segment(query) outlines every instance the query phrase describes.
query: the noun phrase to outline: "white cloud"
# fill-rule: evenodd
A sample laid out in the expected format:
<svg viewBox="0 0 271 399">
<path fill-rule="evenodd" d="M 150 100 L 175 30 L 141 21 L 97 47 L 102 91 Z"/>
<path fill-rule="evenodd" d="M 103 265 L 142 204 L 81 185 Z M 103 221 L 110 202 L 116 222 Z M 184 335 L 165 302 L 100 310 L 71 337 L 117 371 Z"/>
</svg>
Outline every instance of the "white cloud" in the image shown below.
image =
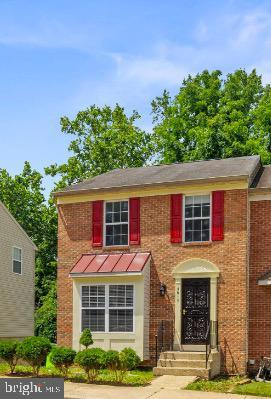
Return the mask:
<svg viewBox="0 0 271 399">
<path fill-rule="evenodd" d="M 239 47 L 248 45 L 250 47 L 255 44 L 258 40 L 263 40 L 265 43 L 265 37 L 266 33 L 270 39 L 271 27 L 271 17 L 270 13 L 258 10 L 254 10 L 254 11 L 238 17 L 235 22 L 235 28 L 237 31 L 237 35 L 232 39 L 232 44 Z"/>
<path fill-rule="evenodd" d="M 147 48 L 143 46 L 142 52 L 136 53 L 131 52 L 127 53 L 123 52 L 103 53 L 102 55 L 110 65 L 110 72 L 99 78 L 85 80 L 71 99 L 74 109 L 80 109 L 93 103 L 100 104 L 108 104 L 112 105 L 118 102 L 129 110 L 135 108 L 147 115 L 144 124 L 149 125 L 150 101 L 162 92 L 164 88 L 168 89 L 175 94 L 180 86 L 184 78 L 189 74 L 193 75 L 205 69 L 213 70 L 220 69 L 225 74 L 240 68 L 246 68 L 248 72 L 255 68 L 262 74 L 264 83 L 271 82 L 271 58 L 270 54 L 271 32 L 271 15 L 263 10 L 256 9 L 246 13 L 231 15 L 221 15 L 207 21 L 203 19 L 193 30 L 194 34 L 189 46 L 185 45 L 181 42 L 174 42 L 167 40 L 160 41 Z"/>
</svg>

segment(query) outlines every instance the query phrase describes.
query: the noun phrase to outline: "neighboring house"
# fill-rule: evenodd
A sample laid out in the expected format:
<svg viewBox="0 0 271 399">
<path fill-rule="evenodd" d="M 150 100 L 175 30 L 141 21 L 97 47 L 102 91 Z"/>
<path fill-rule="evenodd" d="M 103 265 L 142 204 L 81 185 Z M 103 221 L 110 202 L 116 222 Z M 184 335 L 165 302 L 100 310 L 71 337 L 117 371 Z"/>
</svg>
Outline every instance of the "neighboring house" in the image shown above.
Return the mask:
<svg viewBox="0 0 271 399">
<path fill-rule="evenodd" d="M 34 335 L 34 297 L 35 293 L 34 284 L 35 262 L 35 252 L 37 248 L 19 224 L 10 213 L 4 205 L 0 202 L 0 339 L 21 339 L 25 337 Z"/>
<path fill-rule="evenodd" d="M 116 170 L 71 186 L 55 194 L 58 206 L 59 219 L 58 236 L 58 343 L 79 349 L 79 338 L 83 328 L 90 328 L 93 334 L 95 345 L 107 349 L 134 348 L 143 360 L 150 364 L 156 364 L 156 356 L 162 352 L 156 370 L 157 374 L 195 374 L 207 376 L 221 372 L 245 373 L 261 355 L 271 355 L 271 282 L 271 167 L 263 167 L 259 156 L 246 157 Z M 175 352 L 166 352 L 170 348 Z"/>
</svg>

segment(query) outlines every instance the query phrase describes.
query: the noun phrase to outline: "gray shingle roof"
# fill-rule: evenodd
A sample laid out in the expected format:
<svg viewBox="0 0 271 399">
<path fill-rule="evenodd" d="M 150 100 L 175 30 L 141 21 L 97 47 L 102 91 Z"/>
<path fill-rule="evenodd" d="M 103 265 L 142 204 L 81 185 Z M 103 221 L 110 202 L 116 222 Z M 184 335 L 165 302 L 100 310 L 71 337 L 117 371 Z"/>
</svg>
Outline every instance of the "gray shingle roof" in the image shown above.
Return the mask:
<svg viewBox="0 0 271 399">
<path fill-rule="evenodd" d="M 271 188 L 271 166 L 264 166 L 263 171 L 256 186 L 257 190 L 258 188 L 262 189 L 267 188 Z"/>
<path fill-rule="evenodd" d="M 261 164 L 259 156 L 249 156 L 245 157 L 240 157 L 217 160 L 201 161 L 141 167 L 137 168 L 117 169 L 86 180 L 77 184 L 72 185 L 63 189 L 55 193 L 56 196 L 96 190 L 141 186 L 174 183 L 185 183 L 191 181 L 196 181 L 212 179 L 242 178 L 253 179 Z"/>
</svg>

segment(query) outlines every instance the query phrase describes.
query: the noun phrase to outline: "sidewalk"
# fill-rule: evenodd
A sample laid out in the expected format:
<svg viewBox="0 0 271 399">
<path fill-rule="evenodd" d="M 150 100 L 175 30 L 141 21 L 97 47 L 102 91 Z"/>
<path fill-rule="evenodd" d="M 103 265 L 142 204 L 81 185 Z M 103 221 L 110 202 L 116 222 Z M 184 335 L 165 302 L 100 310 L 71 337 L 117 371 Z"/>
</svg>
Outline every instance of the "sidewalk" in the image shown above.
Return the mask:
<svg viewBox="0 0 271 399">
<path fill-rule="evenodd" d="M 143 387 L 124 387 L 100 385 L 93 384 L 89 385 L 85 384 L 65 383 L 65 399 L 261 399 L 261 397 L 249 396 L 230 394 L 224 394 L 211 392 L 191 391 L 187 391 L 182 389 L 189 383 L 193 381 L 196 377 L 185 377 L 163 376 L 155 379 L 149 386 Z"/>
</svg>

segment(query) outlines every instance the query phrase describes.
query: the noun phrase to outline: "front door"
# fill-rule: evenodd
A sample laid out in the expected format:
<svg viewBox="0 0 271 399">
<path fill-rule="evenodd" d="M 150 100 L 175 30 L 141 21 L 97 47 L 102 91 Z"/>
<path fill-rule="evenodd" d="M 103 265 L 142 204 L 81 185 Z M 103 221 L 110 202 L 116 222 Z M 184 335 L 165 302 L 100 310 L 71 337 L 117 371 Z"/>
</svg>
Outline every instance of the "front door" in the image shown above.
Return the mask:
<svg viewBox="0 0 271 399">
<path fill-rule="evenodd" d="M 200 278 L 198 279 L 182 279 L 182 310 L 181 308 L 182 316 L 182 344 L 204 344 L 210 318 L 209 306 L 210 302 L 210 279 L 206 278 Z"/>
</svg>

